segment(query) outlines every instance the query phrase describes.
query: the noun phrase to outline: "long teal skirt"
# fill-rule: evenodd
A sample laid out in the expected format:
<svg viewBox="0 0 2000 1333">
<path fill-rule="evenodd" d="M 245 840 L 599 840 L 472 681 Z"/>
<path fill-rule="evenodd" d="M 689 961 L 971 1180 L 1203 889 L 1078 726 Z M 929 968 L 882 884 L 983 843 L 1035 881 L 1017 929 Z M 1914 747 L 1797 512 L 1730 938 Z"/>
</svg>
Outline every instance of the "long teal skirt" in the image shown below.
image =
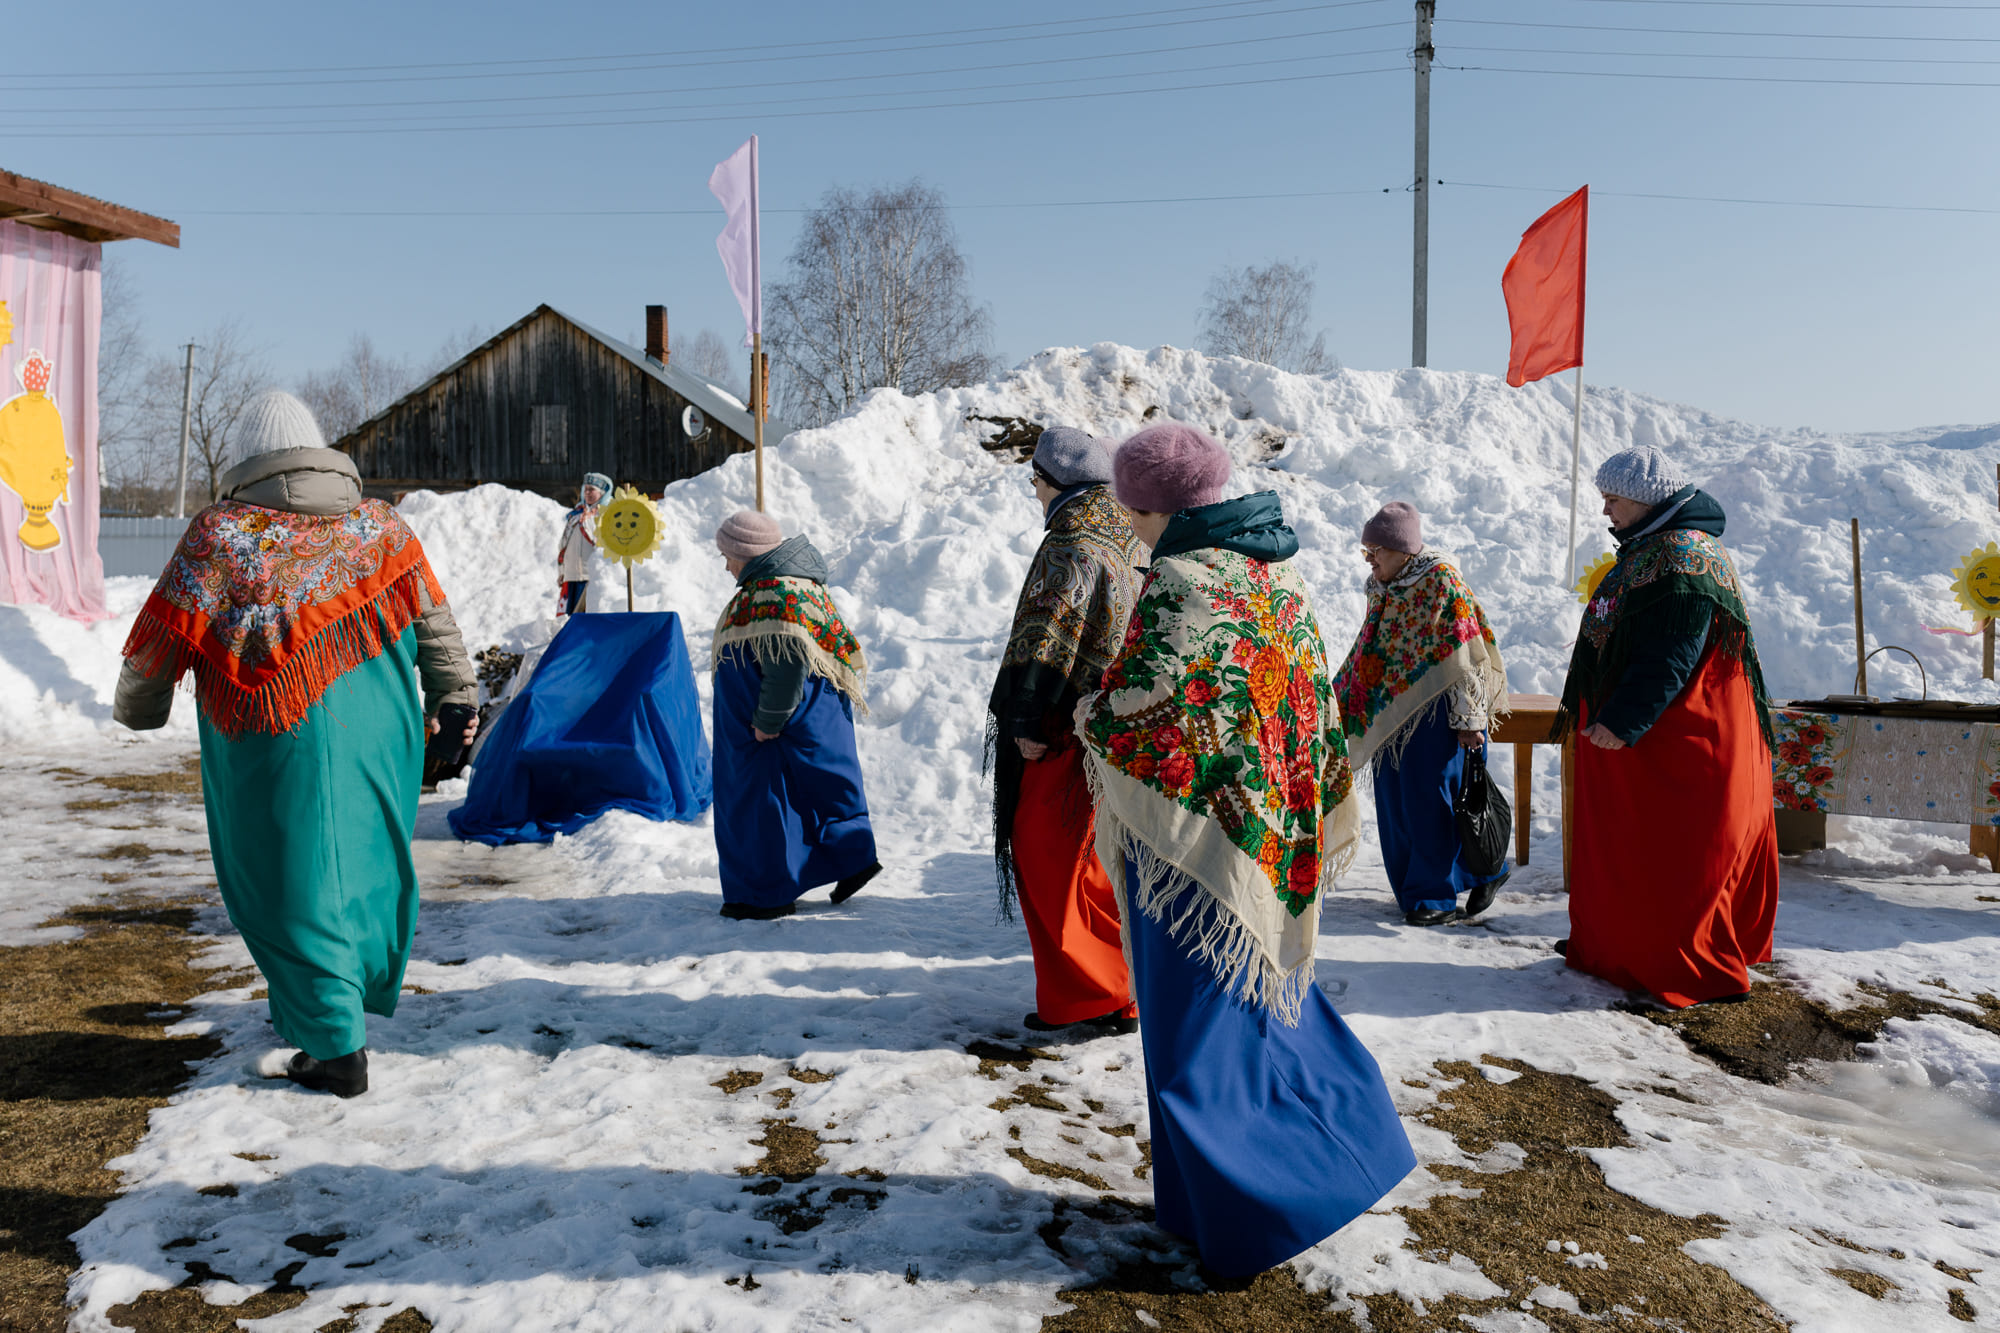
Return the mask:
<svg viewBox="0 0 2000 1333">
<path fill-rule="evenodd" d="M 338 678 L 295 730 L 284 734 L 245 733 L 232 741 L 201 718 L 201 768 L 212 855 L 223 901 L 268 984 L 271 1021 L 280 1037 L 318 1059 L 332 1059 L 365 1046 L 364 1013 L 394 1014 L 419 907 L 411 844 L 421 782 L 424 720 L 415 677 L 415 634 L 406 631 L 397 644 Z"/>
</svg>

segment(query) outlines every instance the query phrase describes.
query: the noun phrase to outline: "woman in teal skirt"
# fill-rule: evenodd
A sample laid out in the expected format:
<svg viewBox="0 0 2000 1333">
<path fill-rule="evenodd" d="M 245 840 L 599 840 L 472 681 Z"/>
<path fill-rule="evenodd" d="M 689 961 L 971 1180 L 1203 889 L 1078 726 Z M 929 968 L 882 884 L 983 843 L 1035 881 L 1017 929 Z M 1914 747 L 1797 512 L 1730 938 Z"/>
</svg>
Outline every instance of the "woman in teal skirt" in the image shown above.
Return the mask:
<svg viewBox="0 0 2000 1333">
<path fill-rule="evenodd" d="M 414 534 L 388 504 L 362 498 L 358 472 L 347 456 L 326 448 L 309 411 L 292 395 L 272 391 L 251 404 L 238 439 L 246 458 L 221 478 L 222 499 L 196 515 L 131 632 L 115 705 L 116 720 L 141 731 L 165 725 L 180 675 L 192 670 L 200 716 L 201 768 L 211 850 L 224 903 L 267 982 L 273 1027 L 297 1051 L 283 1072 L 299 1085 L 350 1097 L 367 1090 L 365 1014 L 393 1015 L 414 931 L 419 893 L 411 849 L 425 741 L 441 706 L 476 702 L 476 680 L 450 613 Z"/>
</svg>

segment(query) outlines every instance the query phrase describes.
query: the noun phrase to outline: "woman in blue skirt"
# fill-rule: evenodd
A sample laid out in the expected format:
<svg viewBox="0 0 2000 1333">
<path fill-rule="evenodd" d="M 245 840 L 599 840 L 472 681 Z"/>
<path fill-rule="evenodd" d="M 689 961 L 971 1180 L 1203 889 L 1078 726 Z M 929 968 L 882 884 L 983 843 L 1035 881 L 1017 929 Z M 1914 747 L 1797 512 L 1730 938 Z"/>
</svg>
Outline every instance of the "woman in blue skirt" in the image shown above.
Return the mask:
<svg viewBox="0 0 2000 1333">
<path fill-rule="evenodd" d="M 1355 768 L 1372 764 L 1378 831 L 1389 882 L 1407 925 L 1434 926 L 1484 913 L 1511 871 L 1505 863 L 1492 875 L 1475 874 L 1464 865 L 1453 805 L 1470 753 L 1485 760 L 1488 728 L 1507 712 L 1508 694 L 1502 659 L 1487 617 L 1448 555 L 1424 545 L 1419 512 L 1405 501 L 1391 501 L 1364 525 L 1360 549 L 1369 569 L 1366 618 L 1333 684 Z"/>
<path fill-rule="evenodd" d="M 1097 801 L 1098 853 L 1118 890 L 1145 1057 L 1157 1216 L 1163 1227 L 1192 1241 L 1211 1270 L 1230 1277 L 1256 1274 L 1309 1248 L 1369 1209 L 1416 1165 L 1377 1064 L 1313 981 L 1320 891 L 1351 858 L 1357 837 L 1350 768 L 1321 638 L 1304 581 L 1289 561 L 1299 545 L 1272 492 L 1222 501 L 1231 461 L 1217 441 L 1176 422 L 1141 431 L 1114 458 L 1116 494 L 1153 554 L 1120 655 L 1077 713 Z"/>
<path fill-rule="evenodd" d="M 796 898 L 814 887 L 833 883 L 832 902 L 844 902 L 880 871 L 856 745 L 853 711 L 861 706 L 867 664 L 826 589 L 827 567 L 821 555 L 803 535 L 785 540 L 775 519 L 745 510 L 724 521 L 715 540 L 739 586 L 715 630 L 713 700 L 715 828 L 725 917 L 762 920 L 792 915 Z"/>
</svg>

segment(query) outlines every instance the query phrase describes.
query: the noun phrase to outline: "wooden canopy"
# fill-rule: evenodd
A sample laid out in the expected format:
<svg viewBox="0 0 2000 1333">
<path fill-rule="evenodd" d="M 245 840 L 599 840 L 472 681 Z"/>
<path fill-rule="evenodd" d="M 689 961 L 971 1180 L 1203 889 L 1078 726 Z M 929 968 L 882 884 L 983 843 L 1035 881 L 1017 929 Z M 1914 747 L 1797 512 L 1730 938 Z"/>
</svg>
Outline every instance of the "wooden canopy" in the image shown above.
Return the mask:
<svg viewBox="0 0 2000 1333">
<path fill-rule="evenodd" d="M 180 228 L 176 223 L 0 169 L 0 218 L 59 232 L 92 242 L 141 239 L 179 248 Z"/>
</svg>

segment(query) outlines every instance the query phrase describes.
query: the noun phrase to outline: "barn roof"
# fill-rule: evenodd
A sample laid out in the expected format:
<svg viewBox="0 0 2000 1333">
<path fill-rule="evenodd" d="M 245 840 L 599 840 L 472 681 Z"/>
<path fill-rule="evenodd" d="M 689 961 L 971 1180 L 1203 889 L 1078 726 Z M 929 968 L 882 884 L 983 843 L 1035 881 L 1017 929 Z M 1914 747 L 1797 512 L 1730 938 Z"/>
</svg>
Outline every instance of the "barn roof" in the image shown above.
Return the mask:
<svg viewBox="0 0 2000 1333">
<path fill-rule="evenodd" d="M 651 360 L 640 350 L 545 303 L 475 347 L 363 423 L 358 424 L 334 446 L 339 448 L 368 426 L 390 414 L 399 403 L 455 373 L 461 367 L 513 336 L 516 332 L 546 313 L 558 317 L 624 359 L 697 407 L 714 422 L 746 441 L 754 440 L 754 423 L 746 406 L 732 394 L 699 375 L 671 363 L 663 364 Z M 777 444 L 791 429 L 773 416 L 766 419 L 766 444 Z"/>
</svg>

